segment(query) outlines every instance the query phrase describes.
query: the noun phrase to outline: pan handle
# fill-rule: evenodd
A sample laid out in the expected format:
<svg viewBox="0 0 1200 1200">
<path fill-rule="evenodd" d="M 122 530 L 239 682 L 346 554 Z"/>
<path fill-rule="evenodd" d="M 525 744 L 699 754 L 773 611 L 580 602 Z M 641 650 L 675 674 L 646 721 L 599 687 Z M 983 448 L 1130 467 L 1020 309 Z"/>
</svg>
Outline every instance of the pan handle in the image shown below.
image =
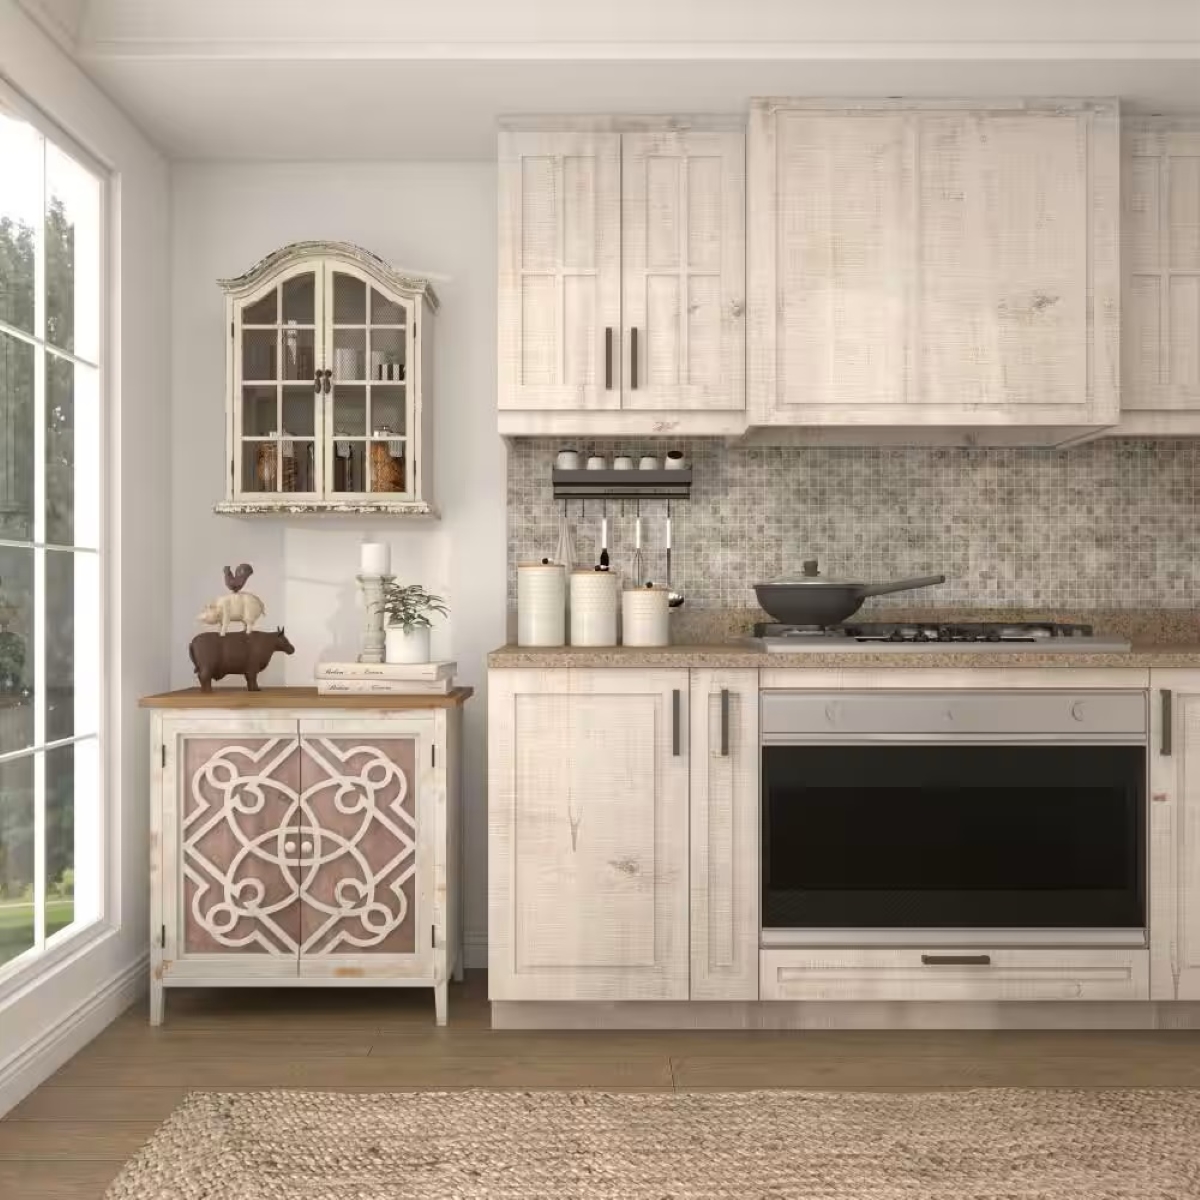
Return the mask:
<svg viewBox="0 0 1200 1200">
<path fill-rule="evenodd" d="M 861 590 L 860 594 L 863 598 L 908 590 L 923 588 L 940 584 L 947 582 L 944 574 L 937 575 L 912 578 L 891 583 L 866 585 Z"/>
</svg>

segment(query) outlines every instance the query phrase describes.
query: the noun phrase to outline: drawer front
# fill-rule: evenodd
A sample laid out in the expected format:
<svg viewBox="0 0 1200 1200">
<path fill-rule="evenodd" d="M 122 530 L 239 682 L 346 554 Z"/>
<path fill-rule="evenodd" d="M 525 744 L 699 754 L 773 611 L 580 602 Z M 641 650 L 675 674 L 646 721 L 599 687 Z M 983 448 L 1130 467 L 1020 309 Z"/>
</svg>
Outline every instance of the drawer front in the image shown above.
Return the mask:
<svg viewBox="0 0 1200 1200">
<path fill-rule="evenodd" d="M 1074 692 L 1016 691 L 997 693 L 941 692 L 924 693 L 852 692 L 822 693 L 770 691 L 762 693 L 762 733 L 765 740 L 790 734 L 875 735 L 898 734 L 927 734 L 938 738 L 977 734 L 1088 734 L 1144 736 L 1147 725 L 1147 705 L 1145 692 Z"/>
<path fill-rule="evenodd" d="M 923 950 L 918 948 L 849 950 L 787 949 L 760 951 L 761 995 L 762 1000 L 853 1001 L 1005 1000 L 1038 1001 L 1067 1000 L 1135 1001 L 1149 999 L 1149 951 L 1133 949 L 1070 950 L 1040 949 L 950 949 L 940 947 Z"/>
</svg>

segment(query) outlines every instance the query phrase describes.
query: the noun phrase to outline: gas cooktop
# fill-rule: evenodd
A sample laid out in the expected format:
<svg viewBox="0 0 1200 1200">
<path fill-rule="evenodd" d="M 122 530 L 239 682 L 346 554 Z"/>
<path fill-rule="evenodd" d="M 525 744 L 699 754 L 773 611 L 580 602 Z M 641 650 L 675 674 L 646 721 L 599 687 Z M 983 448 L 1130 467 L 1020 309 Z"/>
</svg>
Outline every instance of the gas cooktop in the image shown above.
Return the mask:
<svg viewBox="0 0 1200 1200">
<path fill-rule="evenodd" d="M 952 646 L 956 651 L 1017 652 L 1037 649 L 1058 652 L 1117 652 L 1129 649 L 1129 642 L 1119 637 L 1094 633 L 1092 626 L 1084 624 L 1034 623 L 999 624 L 993 623 L 884 622 L 880 623 L 849 623 L 833 626 L 799 626 L 770 623 L 755 624 L 754 641 L 770 652 L 898 650 L 903 651 L 944 651 Z"/>
</svg>

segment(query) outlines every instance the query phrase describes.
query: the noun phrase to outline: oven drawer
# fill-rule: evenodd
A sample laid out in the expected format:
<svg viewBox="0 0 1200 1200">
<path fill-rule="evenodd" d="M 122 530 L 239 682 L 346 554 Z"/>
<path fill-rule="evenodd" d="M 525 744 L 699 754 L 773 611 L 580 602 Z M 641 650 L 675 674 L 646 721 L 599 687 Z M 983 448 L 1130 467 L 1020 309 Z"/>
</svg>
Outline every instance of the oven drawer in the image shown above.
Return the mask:
<svg viewBox="0 0 1200 1200">
<path fill-rule="evenodd" d="M 770 949 L 760 951 L 761 999 L 816 1001 L 1017 1001 L 1132 1001 L 1149 999 L 1149 951 L 1142 949 L 951 949 L 943 946 L 924 949 Z"/>
<path fill-rule="evenodd" d="M 764 742 L 788 740 L 789 736 L 830 735 L 931 735 L 941 740 L 963 735 L 1128 735 L 1143 739 L 1147 726 L 1146 697 L 1144 692 L 1077 692 L 1013 691 L 1000 692 L 816 693 L 764 690 L 761 702 L 761 731 Z"/>
</svg>

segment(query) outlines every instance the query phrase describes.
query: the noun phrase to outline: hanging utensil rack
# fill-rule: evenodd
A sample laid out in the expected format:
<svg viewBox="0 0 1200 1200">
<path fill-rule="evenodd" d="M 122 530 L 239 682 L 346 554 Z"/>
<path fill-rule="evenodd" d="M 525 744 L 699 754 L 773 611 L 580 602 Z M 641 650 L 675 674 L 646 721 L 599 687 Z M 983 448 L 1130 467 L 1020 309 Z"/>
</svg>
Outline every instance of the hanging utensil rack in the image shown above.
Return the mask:
<svg viewBox="0 0 1200 1200">
<path fill-rule="evenodd" d="M 654 499 L 690 500 L 692 469 L 628 470 L 566 470 L 552 468 L 553 497 L 557 499 L 649 500 Z"/>
</svg>

